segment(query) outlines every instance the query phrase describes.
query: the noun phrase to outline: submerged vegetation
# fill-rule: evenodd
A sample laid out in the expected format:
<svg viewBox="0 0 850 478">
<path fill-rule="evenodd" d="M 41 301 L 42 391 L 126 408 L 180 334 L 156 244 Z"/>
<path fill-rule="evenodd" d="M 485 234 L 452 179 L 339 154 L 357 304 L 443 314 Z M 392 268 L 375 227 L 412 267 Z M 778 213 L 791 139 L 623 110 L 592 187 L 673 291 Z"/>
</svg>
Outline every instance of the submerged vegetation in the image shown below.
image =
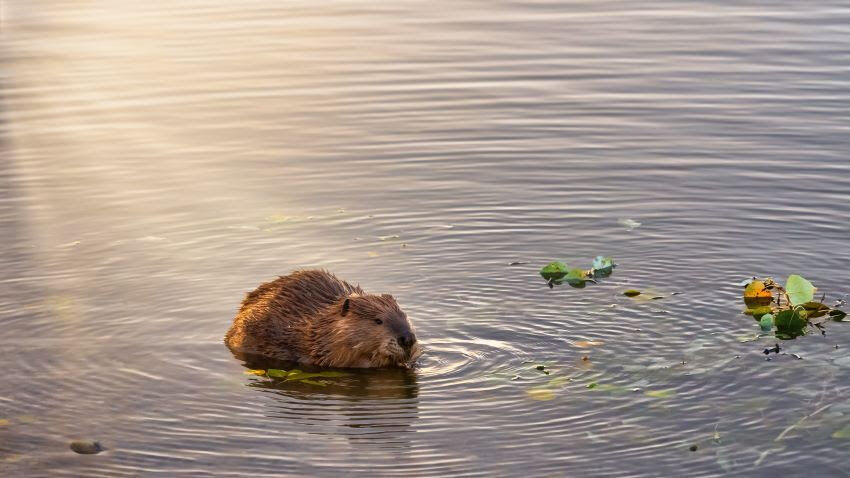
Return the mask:
<svg viewBox="0 0 850 478">
<path fill-rule="evenodd" d="M 305 372 L 297 369 L 289 371 L 281 369 L 272 369 L 267 370 L 259 369 L 246 370 L 245 373 L 250 375 L 265 376 L 272 380 L 276 380 L 284 382 L 296 382 L 316 386 L 326 386 L 332 382 L 325 379 L 333 379 L 348 376 L 348 373 L 336 371 Z"/>
</svg>

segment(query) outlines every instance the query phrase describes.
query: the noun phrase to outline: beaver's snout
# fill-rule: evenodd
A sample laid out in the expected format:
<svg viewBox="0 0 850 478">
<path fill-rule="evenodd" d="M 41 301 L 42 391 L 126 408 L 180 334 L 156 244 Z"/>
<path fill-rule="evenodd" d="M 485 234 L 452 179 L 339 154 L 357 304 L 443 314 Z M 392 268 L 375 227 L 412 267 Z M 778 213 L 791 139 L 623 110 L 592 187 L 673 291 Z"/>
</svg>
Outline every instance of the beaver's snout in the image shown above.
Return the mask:
<svg viewBox="0 0 850 478">
<path fill-rule="evenodd" d="M 411 332 L 405 332 L 397 338 L 397 340 L 400 346 L 405 349 L 409 349 L 411 347 L 416 343 L 416 339 L 415 335 Z"/>
</svg>

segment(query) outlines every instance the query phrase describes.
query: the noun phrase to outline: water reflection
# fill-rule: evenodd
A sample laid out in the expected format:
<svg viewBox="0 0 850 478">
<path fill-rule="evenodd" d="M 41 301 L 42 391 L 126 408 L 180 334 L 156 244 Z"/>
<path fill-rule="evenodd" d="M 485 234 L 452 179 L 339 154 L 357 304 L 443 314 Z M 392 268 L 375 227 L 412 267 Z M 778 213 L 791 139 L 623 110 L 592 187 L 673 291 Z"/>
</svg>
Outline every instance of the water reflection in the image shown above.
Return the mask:
<svg viewBox="0 0 850 478">
<path fill-rule="evenodd" d="M 345 437 L 353 443 L 370 443 L 393 448 L 410 446 L 407 436 L 418 417 L 419 400 L 419 386 L 415 369 L 393 368 L 378 369 L 343 369 L 335 370 L 345 375 L 331 379 L 299 380 L 273 379 L 266 377 L 248 375 L 248 387 L 264 392 L 270 392 L 275 399 L 266 403 L 265 416 L 288 422 L 287 428 L 301 428 L 312 434 Z M 234 356 L 249 370 L 270 369 L 323 373 L 330 370 L 265 357 L 234 352 Z"/>
<path fill-rule="evenodd" d="M 2 3 L 2 149 L 0 153 L 0 359 L 5 371 L 0 394 L 0 453 L 26 455 L 7 476 L 237 475 L 276 476 L 400 475 L 675 476 L 836 474 L 846 454 L 832 435 L 850 419 L 850 408 L 838 392 L 850 382 L 850 326 L 830 322 L 829 331 L 781 344 L 804 359 L 761 352 L 776 341 L 738 342 L 760 328 L 740 312 L 740 278 L 800 273 L 838 293 L 850 290 L 848 121 L 850 9 L 841 2 L 650 2 L 642 5 L 603 0 L 510 2 L 351 2 L 14 0 Z M 243 371 L 220 341 L 243 294 L 265 279 L 301 267 L 322 267 L 397 297 L 430 347 L 417 371 L 356 371 L 336 384 L 268 383 Z M 549 261 L 585 262 L 598 254 L 612 255 L 622 266 L 599 287 L 547 289 L 537 269 Z M 100 439 L 111 450 L 82 461 L 67 448 L 66 438 Z M 652 287 L 684 293 L 645 304 L 621 296 L 623 289 Z M 788 446 L 777 450 L 773 437 L 818 408 L 819 400 L 837 404 L 782 440 Z M 0 456 L 0 475 L 11 458 Z"/>
</svg>

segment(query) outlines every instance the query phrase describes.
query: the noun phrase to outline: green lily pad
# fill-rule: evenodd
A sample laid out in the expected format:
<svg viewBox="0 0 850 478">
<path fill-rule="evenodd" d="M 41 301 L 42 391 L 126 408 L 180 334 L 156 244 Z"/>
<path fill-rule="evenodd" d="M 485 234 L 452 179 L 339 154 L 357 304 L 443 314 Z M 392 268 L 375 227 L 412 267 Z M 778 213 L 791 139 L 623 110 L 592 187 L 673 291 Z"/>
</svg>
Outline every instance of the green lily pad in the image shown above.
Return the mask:
<svg viewBox="0 0 850 478">
<path fill-rule="evenodd" d="M 587 278 L 586 271 L 574 268 L 569 270 L 567 274 L 563 277 L 563 281 L 568 283 L 571 286 L 575 288 L 583 288 L 586 286 Z"/>
<path fill-rule="evenodd" d="M 541 269 L 540 273 L 543 278 L 548 281 L 554 281 L 562 279 L 567 275 L 568 271 L 568 267 L 565 263 L 556 261 L 548 264 Z"/>
<path fill-rule="evenodd" d="M 801 316 L 797 310 L 783 310 L 776 314 L 774 321 L 777 328 L 777 336 L 781 338 L 792 338 L 805 334 L 805 328 L 807 324 L 807 320 Z"/>
<path fill-rule="evenodd" d="M 816 289 L 811 282 L 798 275 L 790 275 L 786 282 L 785 289 L 791 303 L 791 304 L 795 306 L 804 304 L 813 300 L 814 294 Z"/>
<path fill-rule="evenodd" d="M 608 277 L 613 271 L 616 266 L 611 257 L 605 256 L 597 256 L 593 261 L 592 265 L 593 275 L 597 277 Z"/>
</svg>

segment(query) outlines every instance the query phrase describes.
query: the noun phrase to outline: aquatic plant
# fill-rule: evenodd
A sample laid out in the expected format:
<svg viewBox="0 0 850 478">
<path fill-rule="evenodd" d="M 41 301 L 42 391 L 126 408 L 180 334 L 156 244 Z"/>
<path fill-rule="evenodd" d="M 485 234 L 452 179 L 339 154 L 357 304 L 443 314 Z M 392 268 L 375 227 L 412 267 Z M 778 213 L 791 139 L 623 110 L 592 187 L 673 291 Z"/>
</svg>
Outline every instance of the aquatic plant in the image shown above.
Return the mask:
<svg viewBox="0 0 850 478">
<path fill-rule="evenodd" d="M 570 268 L 566 263 L 557 261 L 552 262 L 543 267 L 540 271 L 541 276 L 546 280 L 550 288 L 566 283 L 575 288 L 582 288 L 586 287 L 587 282 L 593 283 L 597 283 L 596 279 L 610 276 L 616 266 L 611 257 L 603 256 L 597 256 L 593 261 L 590 269 Z"/>
<path fill-rule="evenodd" d="M 825 293 L 819 300 L 815 300 L 816 289 L 812 283 L 799 275 L 790 275 L 783 286 L 771 278 L 762 279 L 754 277 L 740 284 L 745 287 L 743 297 L 746 307 L 744 313 L 753 317 L 759 324 L 763 332 L 768 333 L 774 331 L 776 338 L 789 339 L 806 334 L 809 330 L 816 329 L 823 331 L 823 322 L 830 320 L 841 321 L 847 314 L 843 311 L 825 304 Z M 843 304 L 843 300 L 837 302 L 836 306 Z"/>
</svg>

